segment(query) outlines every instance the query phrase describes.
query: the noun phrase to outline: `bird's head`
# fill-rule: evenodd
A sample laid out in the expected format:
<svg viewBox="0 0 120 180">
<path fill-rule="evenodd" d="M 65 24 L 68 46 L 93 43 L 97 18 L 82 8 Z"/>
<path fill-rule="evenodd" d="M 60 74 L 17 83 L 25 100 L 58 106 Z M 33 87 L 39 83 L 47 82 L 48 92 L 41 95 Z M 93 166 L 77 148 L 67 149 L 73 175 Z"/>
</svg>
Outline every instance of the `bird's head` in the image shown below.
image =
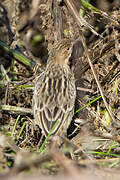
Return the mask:
<svg viewBox="0 0 120 180">
<path fill-rule="evenodd" d="M 55 63 L 60 65 L 64 65 L 68 64 L 69 58 L 71 56 L 73 43 L 72 43 L 70 39 L 63 39 L 59 41 L 54 44 L 52 50 L 51 49 L 49 56 L 50 54 L 49 58 L 50 56 L 49 60 L 51 57 Z"/>
</svg>

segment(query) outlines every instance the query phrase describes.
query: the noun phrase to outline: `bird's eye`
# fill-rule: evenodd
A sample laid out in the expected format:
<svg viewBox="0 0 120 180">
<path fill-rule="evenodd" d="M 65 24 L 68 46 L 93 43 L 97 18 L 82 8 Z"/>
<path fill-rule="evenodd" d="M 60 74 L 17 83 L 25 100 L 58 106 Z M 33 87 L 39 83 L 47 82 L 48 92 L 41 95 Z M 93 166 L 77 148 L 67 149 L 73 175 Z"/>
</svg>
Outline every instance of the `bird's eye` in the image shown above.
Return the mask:
<svg viewBox="0 0 120 180">
<path fill-rule="evenodd" d="M 67 50 L 71 49 L 69 48 L 68 46 Z"/>
</svg>

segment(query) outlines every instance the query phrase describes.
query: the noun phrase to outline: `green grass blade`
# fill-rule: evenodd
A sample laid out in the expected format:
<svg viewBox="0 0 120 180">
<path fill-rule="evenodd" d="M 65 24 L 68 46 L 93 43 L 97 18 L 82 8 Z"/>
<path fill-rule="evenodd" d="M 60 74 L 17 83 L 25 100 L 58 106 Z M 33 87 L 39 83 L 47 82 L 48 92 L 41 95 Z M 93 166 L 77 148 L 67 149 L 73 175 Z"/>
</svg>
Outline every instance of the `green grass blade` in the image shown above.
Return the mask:
<svg viewBox="0 0 120 180">
<path fill-rule="evenodd" d="M 57 120 L 52 128 L 47 136 L 45 140 L 42 144 L 39 150 L 38 151 L 38 152 L 42 152 L 45 146 L 45 145 L 49 139 L 57 125 L 58 125 L 59 121 Z"/>
<path fill-rule="evenodd" d="M 89 151 L 85 153 L 90 154 L 94 154 L 107 156 L 111 156 L 115 157 L 120 158 L 120 155 L 115 154 L 106 152 L 101 152 L 93 151 Z"/>
<path fill-rule="evenodd" d="M 100 96 L 95 99 L 86 104 L 77 110 L 76 109 L 75 115 L 77 113 L 89 105 L 95 102 L 101 98 L 103 97 Z"/>
<path fill-rule="evenodd" d="M 4 50 L 12 54 L 14 58 L 26 66 L 30 68 L 33 68 L 35 64 L 35 62 L 28 58 L 23 55 L 23 54 L 16 50 L 12 49 L 10 49 L 10 47 L 4 43 L 5 42 L 0 41 L 0 47 Z"/>
<path fill-rule="evenodd" d="M 27 123 L 26 121 L 25 121 L 22 126 L 19 133 L 18 138 L 21 136 L 24 129 Z"/>
<path fill-rule="evenodd" d="M 13 130 L 11 135 L 12 135 L 13 138 L 15 132 L 16 126 L 20 118 L 20 116 L 19 114 L 14 125 Z"/>
<path fill-rule="evenodd" d="M 82 4 L 83 7 L 87 9 L 91 10 L 95 13 L 101 13 L 101 10 L 98 9 L 85 0 L 80 0 Z"/>
</svg>

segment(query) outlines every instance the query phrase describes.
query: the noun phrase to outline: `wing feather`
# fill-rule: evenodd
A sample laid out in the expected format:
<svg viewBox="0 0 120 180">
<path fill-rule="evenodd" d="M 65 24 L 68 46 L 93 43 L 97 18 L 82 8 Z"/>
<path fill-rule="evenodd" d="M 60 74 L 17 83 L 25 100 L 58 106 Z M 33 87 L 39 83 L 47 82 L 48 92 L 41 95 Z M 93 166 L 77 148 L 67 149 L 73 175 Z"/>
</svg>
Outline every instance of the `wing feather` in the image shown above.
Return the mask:
<svg viewBox="0 0 120 180">
<path fill-rule="evenodd" d="M 44 73 L 42 73 L 37 80 L 35 87 L 33 99 L 33 108 L 35 119 L 35 123 L 37 123 L 43 131 L 44 134 L 47 135 L 56 122 L 57 120 L 58 122 L 58 124 L 56 128 L 54 129 L 53 134 L 57 133 L 61 127 L 64 123 L 69 117 L 69 121 L 67 126 L 69 125 L 73 115 L 74 107 L 74 103 L 75 99 L 74 95 L 75 91 L 76 93 L 75 86 L 71 85 L 75 83 L 71 82 L 71 81 L 75 80 L 71 78 L 69 83 L 67 80 L 68 79 L 63 76 L 57 77 L 56 79 L 54 78 L 50 78 Z"/>
</svg>

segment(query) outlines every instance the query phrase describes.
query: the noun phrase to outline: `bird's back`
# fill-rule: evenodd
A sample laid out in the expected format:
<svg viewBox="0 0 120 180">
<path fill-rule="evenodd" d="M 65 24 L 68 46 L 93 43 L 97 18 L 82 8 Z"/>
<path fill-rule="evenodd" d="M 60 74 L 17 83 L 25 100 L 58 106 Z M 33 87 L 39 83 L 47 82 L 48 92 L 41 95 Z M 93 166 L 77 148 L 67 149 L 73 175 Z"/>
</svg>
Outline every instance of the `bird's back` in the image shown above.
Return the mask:
<svg viewBox="0 0 120 180">
<path fill-rule="evenodd" d="M 74 106 L 76 94 L 75 83 L 75 81 L 73 77 L 69 68 L 70 67 L 65 68 L 57 65 L 52 65 L 51 69 L 50 67 L 46 68 L 46 71 L 41 74 L 38 78 L 36 82 L 35 87 L 33 99 L 33 107 L 35 119 L 35 123 L 37 123 L 43 131 L 43 132 L 46 136 L 50 131 L 54 125 L 57 120 L 58 122 L 57 127 L 53 130 L 53 134 L 55 134 L 62 128 L 67 129 L 72 119 L 72 118 L 74 111 Z"/>
</svg>

